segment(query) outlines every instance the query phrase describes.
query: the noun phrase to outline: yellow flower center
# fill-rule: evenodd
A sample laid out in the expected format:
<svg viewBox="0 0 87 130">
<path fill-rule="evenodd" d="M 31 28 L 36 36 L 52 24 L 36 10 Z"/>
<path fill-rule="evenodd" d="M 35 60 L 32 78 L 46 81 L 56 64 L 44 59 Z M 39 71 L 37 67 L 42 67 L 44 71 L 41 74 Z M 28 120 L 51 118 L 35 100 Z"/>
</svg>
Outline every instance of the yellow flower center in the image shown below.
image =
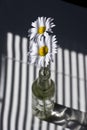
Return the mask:
<svg viewBox="0 0 87 130">
<path fill-rule="evenodd" d="M 40 56 L 45 56 L 48 52 L 48 47 L 46 46 L 42 46 L 44 47 L 39 48 L 38 53 Z"/>
<path fill-rule="evenodd" d="M 38 28 L 38 32 L 39 34 L 43 34 L 45 32 L 46 28 L 47 27 L 43 26 Z"/>
</svg>

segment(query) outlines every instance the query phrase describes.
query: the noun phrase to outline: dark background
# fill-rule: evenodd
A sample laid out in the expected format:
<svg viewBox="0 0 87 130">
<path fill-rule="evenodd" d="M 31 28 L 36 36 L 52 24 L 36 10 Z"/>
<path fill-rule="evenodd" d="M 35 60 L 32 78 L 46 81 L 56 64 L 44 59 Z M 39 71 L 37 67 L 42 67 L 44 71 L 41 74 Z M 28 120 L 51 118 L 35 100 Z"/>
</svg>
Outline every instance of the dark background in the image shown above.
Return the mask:
<svg viewBox="0 0 87 130">
<path fill-rule="evenodd" d="M 63 48 L 67 48 L 70 50 L 74 50 L 78 52 L 81 52 L 85 54 L 87 53 L 87 8 L 85 0 L 81 1 L 80 0 L 76 2 L 76 0 L 75 1 L 65 0 L 23 0 L 1 0 L 0 3 L 0 53 L 5 53 L 6 49 L 6 36 L 7 32 L 11 32 L 15 35 L 16 34 L 20 35 L 22 37 L 27 37 L 28 35 L 28 30 L 31 26 L 31 22 L 36 20 L 38 16 L 43 16 L 50 17 L 54 18 L 54 22 L 56 25 L 56 27 L 54 29 L 54 34 L 58 35 L 57 36 L 57 39 L 59 43 L 59 45 Z"/>
</svg>

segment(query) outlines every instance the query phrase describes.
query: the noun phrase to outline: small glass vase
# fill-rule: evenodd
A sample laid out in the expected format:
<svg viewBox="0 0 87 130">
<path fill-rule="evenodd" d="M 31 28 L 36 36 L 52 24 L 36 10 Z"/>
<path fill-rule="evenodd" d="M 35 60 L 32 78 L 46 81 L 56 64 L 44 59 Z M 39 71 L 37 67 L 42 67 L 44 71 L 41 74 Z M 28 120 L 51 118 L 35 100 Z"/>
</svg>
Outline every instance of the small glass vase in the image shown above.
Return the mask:
<svg viewBox="0 0 87 130">
<path fill-rule="evenodd" d="M 51 78 L 50 80 L 50 72 L 49 67 L 44 67 L 40 69 L 39 72 L 39 77 L 33 82 L 32 87 L 32 112 L 34 116 L 36 116 L 41 119 L 48 119 L 46 118 L 50 117 L 51 114 L 54 108 L 54 102 L 55 86 L 54 82 Z"/>
</svg>

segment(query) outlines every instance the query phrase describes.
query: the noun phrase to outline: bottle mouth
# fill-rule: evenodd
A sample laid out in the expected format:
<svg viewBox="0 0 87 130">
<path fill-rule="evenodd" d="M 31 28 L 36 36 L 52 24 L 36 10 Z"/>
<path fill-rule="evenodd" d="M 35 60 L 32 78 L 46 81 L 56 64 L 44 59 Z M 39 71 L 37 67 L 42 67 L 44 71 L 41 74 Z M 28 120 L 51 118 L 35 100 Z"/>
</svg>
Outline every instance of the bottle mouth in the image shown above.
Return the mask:
<svg viewBox="0 0 87 130">
<path fill-rule="evenodd" d="M 43 79 L 44 80 L 48 79 L 49 77 L 50 79 L 50 71 L 48 67 L 42 67 L 39 72 L 39 77 Z"/>
</svg>

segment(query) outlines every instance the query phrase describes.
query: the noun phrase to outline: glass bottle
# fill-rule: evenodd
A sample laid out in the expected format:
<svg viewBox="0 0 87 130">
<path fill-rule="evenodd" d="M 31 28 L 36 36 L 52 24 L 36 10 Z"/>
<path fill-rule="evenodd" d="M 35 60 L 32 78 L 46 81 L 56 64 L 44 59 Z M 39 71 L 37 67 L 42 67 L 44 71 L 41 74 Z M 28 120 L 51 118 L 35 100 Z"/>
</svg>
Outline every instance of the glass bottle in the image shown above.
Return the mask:
<svg viewBox="0 0 87 130">
<path fill-rule="evenodd" d="M 32 87 L 32 111 L 33 115 L 34 115 L 41 119 L 48 119 L 46 118 L 50 117 L 51 114 L 53 110 L 54 106 L 54 97 L 55 89 L 55 85 L 52 79 L 50 79 L 50 71 L 48 67 L 44 67 L 46 68 L 41 68 L 39 71 L 39 77 L 33 82 Z"/>
</svg>

